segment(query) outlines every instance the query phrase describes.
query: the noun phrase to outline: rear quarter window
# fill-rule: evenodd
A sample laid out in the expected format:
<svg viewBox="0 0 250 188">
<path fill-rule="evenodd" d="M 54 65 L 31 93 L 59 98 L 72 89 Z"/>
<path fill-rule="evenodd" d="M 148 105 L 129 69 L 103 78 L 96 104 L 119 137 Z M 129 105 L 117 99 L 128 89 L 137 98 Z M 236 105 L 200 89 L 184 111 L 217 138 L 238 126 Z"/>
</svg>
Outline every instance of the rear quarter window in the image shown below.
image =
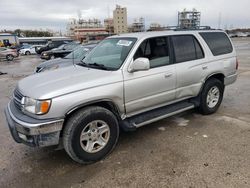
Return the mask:
<svg viewBox="0 0 250 188">
<path fill-rule="evenodd" d="M 230 53 L 233 51 L 233 48 L 231 43 L 229 39 L 225 33 L 221 32 L 201 32 L 200 34 L 207 44 L 211 51 L 214 56 L 222 55 Z"/>
</svg>

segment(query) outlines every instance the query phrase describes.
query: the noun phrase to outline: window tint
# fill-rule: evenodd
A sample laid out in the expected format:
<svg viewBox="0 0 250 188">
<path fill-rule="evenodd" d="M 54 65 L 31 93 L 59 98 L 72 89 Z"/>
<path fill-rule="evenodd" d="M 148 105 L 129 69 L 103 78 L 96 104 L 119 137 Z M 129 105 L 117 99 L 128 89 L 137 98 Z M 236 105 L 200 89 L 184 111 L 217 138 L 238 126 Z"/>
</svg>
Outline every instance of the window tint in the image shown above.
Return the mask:
<svg viewBox="0 0 250 188">
<path fill-rule="evenodd" d="M 214 56 L 226 54 L 231 53 L 233 50 L 232 45 L 230 41 L 226 35 L 225 33 L 221 32 L 202 32 L 200 34 L 205 41 L 209 47 Z"/>
<path fill-rule="evenodd" d="M 190 35 L 181 35 L 177 36 L 172 36 L 172 39 L 175 57 L 175 62 L 177 63 L 194 60 L 203 58 L 204 56 L 204 54 L 199 43 L 198 43 L 197 39 Z"/>
<path fill-rule="evenodd" d="M 152 68 L 166 65 L 170 64 L 169 53 L 168 46 L 168 42 L 167 37 L 156 37 L 158 38 L 153 38 L 145 40 L 139 47 L 136 52 L 134 56 L 134 59 L 136 59 L 140 57 L 144 57 L 149 59 L 150 63 L 150 68 Z"/>
</svg>

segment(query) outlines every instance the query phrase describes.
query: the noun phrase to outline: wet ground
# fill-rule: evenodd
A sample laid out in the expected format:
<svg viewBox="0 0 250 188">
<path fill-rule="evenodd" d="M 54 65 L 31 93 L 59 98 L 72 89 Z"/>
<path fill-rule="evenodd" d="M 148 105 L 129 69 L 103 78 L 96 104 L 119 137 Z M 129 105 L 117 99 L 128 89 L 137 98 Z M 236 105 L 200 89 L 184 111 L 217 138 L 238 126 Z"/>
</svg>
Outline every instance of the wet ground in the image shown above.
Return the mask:
<svg viewBox="0 0 250 188">
<path fill-rule="evenodd" d="M 84 166 L 74 163 L 63 150 L 56 151 L 51 148 L 38 149 L 15 143 L 11 137 L 6 123 L 3 111 L 9 100 L 12 92 L 18 80 L 32 73 L 35 67 L 41 60 L 36 56 L 23 56 L 12 62 L 0 61 L 0 71 L 9 74 L 0 76 L 0 187 L 83 187 L 193 187 L 250 187 L 250 61 L 250 39 L 234 39 L 234 43 L 237 49 L 240 64 L 239 77 L 236 83 L 226 88 L 224 99 L 219 111 L 215 114 L 208 116 L 204 116 L 192 111 L 148 125 L 139 129 L 135 132 L 121 134 L 117 148 L 105 159 L 95 164 Z"/>
</svg>

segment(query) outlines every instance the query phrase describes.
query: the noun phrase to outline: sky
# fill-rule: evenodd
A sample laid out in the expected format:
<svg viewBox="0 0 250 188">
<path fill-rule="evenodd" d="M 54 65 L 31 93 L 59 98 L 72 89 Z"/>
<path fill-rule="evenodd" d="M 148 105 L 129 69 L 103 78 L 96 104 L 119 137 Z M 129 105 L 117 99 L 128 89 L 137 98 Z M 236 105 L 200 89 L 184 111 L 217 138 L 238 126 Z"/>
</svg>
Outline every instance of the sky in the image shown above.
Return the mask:
<svg viewBox="0 0 250 188">
<path fill-rule="evenodd" d="M 0 0 L 0 30 L 7 29 L 13 30 L 18 28 L 23 29 L 51 29 L 57 31 L 66 31 L 66 25 L 69 18 L 78 18 L 79 12 L 80 12 L 83 19 L 96 18 L 100 19 L 101 21 L 109 16 L 112 17 L 112 12 L 116 4 L 127 7 L 128 17 L 128 23 L 132 23 L 135 18 L 144 17 L 145 19 L 146 26 L 149 26 L 151 22 L 156 22 L 166 26 L 173 26 L 177 25 L 177 13 L 185 8 L 189 10 L 195 9 L 201 12 L 201 25 L 211 26 L 218 29 L 219 25 L 221 29 L 229 28 L 250 28 L 250 0 L 236 0 L 232 1 L 228 0 L 166 0 L 97 0 L 30 0 Z"/>
</svg>

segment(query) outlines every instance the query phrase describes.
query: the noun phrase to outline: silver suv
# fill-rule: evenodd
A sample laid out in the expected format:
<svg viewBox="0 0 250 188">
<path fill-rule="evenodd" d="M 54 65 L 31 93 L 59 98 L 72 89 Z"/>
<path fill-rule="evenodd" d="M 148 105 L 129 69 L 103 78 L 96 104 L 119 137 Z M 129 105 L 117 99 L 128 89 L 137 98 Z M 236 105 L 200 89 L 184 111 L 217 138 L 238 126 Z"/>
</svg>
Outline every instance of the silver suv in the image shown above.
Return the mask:
<svg viewBox="0 0 250 188">
<path fill-rule="evenodd" d="M 100 43 L 79 63 L 72 66 L 32 75 L 20 81 L 14 91 L 13 97 L 5 111 L 10 131 L 16 142 L 38 147 L 63 144 L 66 151 L 73 160 L 80 163 L 91 163 L 102 159 L 113 150 L 118 140 L 120 129 L 130 131 L 142 126 L 190 109 L 197 108 L 204 115 L 215 113 L 222 101 L 225 86 L 231 84 L 236 81 L 238 64 L 235 51 L 229 38 L 223 31 L 211 30 L 196 30 L 194 31 L 172 31 L 135 33 L 113 36 L 106 39 Z"/>
</svg>

